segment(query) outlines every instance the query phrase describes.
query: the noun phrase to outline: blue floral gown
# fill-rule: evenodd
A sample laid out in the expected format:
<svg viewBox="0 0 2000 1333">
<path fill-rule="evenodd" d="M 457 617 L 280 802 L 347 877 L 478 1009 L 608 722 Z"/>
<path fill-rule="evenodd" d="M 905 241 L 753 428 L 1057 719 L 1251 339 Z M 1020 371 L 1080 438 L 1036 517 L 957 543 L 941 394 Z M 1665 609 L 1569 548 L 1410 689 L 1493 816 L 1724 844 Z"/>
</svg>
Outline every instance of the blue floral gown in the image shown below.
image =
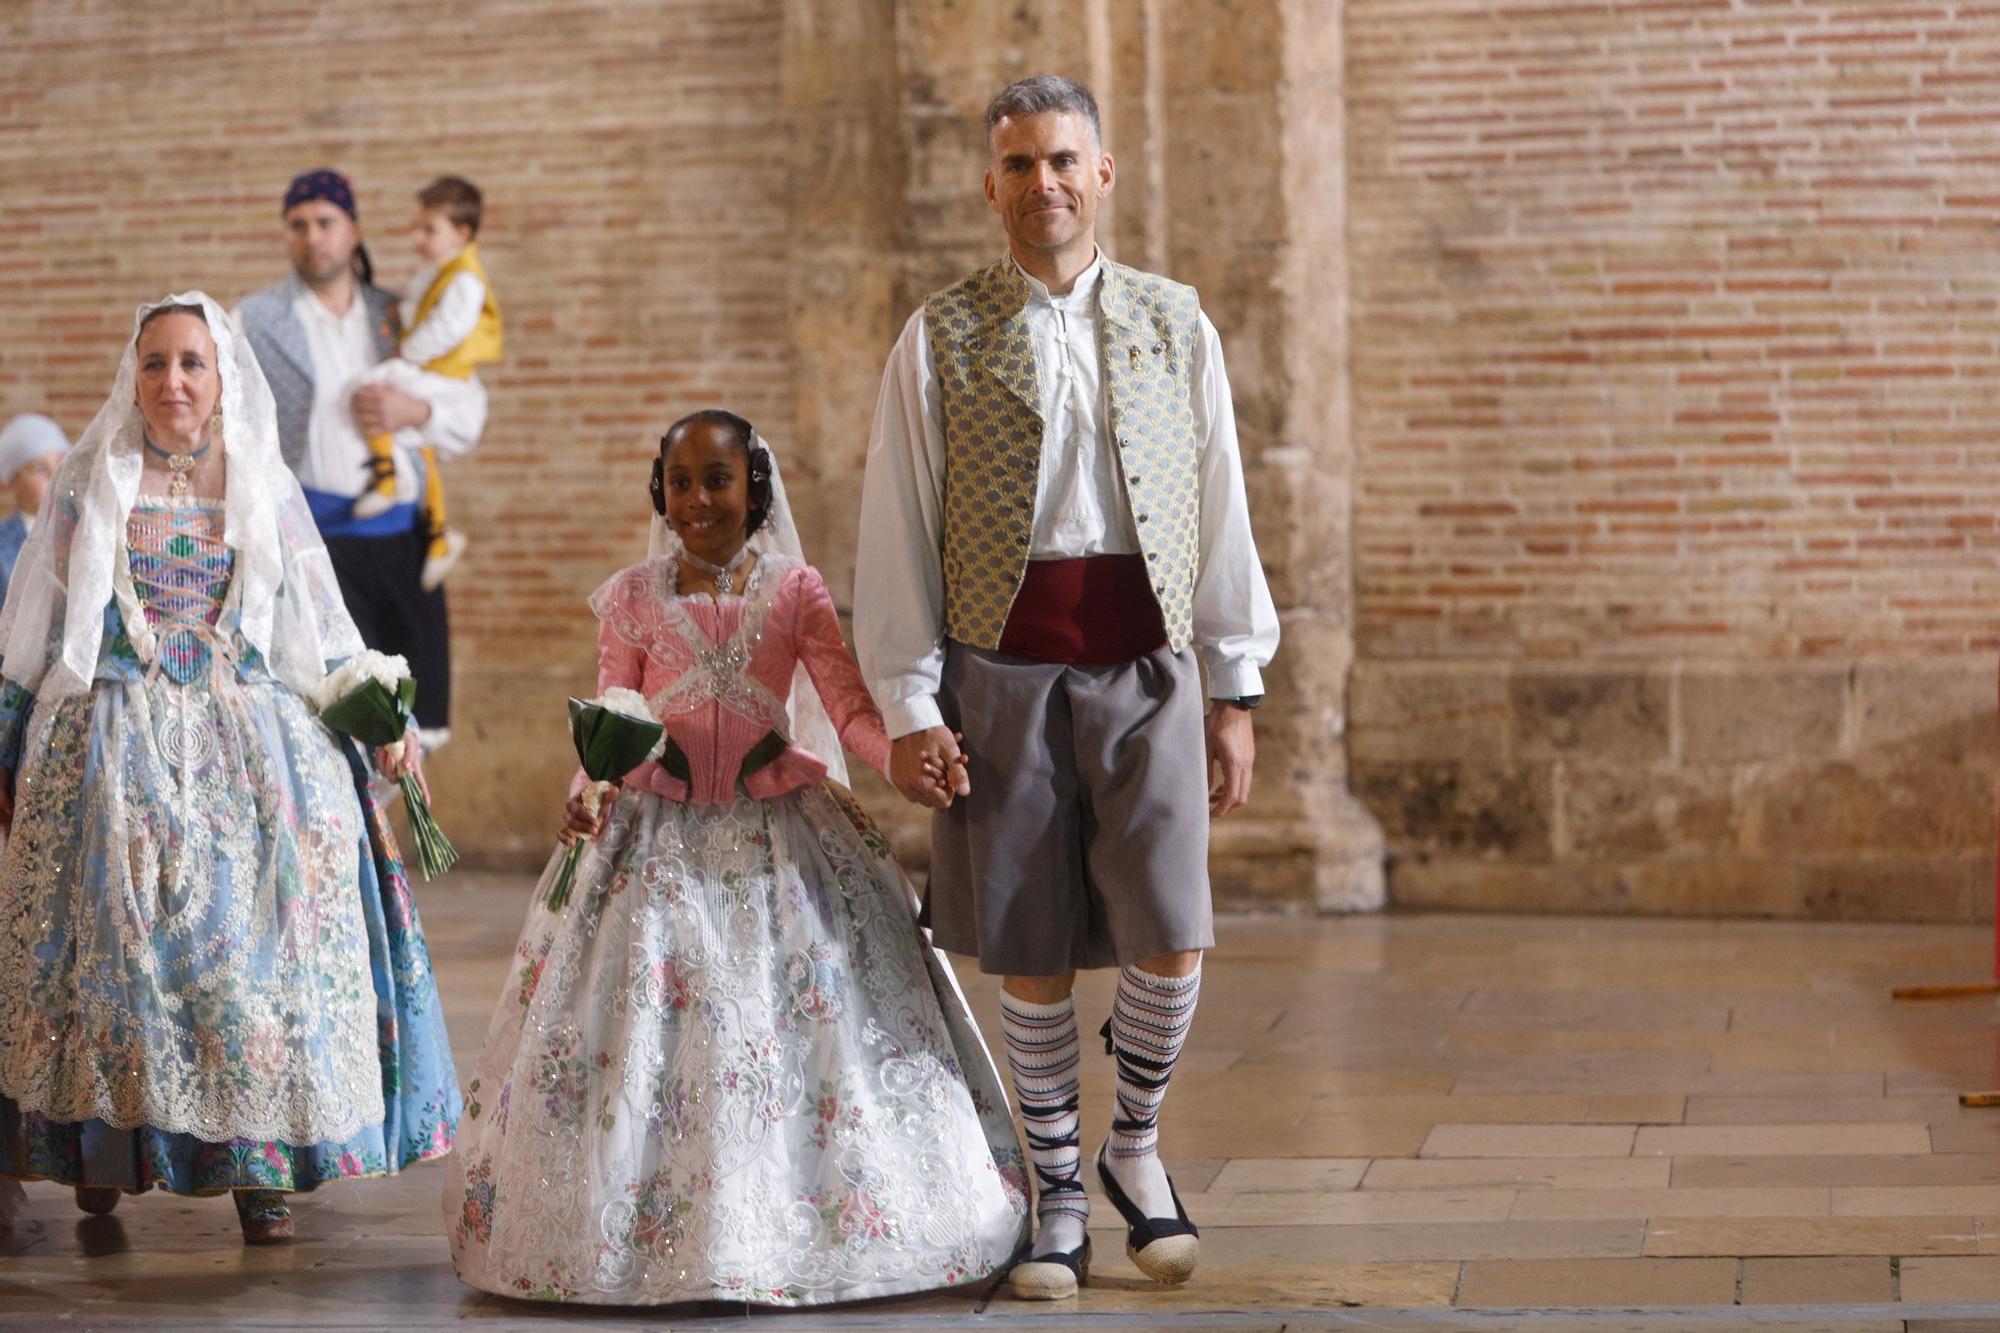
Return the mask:
<svg viewBox="0 0 2000 1333">
<path fill-rule="evenodd" d="M 0 760 L 16 773 L 16 818 L 0 871 L 0 1175 L 191 1195 L 251 1187 L 306 1192 L 331 1179 L 388 1173 L 451 1149 L 461 1105 L 438 996 L 409 884 L 355 744 L 330 732 L 239 636 L 221 502 L 142 496 L 127 525 L 131 587 L 156 638 L 155 662 L 142 664 L 113 601 L 92 688 L 42 707 L 10 680 L 0 698 Z"/>
</svg>

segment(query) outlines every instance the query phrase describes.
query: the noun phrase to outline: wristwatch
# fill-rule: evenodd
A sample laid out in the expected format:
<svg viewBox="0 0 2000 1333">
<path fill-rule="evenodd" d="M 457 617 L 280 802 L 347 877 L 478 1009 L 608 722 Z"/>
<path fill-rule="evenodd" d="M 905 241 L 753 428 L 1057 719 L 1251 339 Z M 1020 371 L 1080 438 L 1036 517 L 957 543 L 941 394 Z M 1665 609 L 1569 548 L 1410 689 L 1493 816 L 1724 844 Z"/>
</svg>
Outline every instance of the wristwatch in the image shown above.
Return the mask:
<svg viewBox="0 0 2000 1333">
<path fill-rule="evenodd" d="M 1253 711 L 1261 705 L 1263 698 L 1262 694 L 1230 697 L 1216 697 L 1213 702 L 1221 704 L 1228 704 L 1247 711 Z"/>
</svg>

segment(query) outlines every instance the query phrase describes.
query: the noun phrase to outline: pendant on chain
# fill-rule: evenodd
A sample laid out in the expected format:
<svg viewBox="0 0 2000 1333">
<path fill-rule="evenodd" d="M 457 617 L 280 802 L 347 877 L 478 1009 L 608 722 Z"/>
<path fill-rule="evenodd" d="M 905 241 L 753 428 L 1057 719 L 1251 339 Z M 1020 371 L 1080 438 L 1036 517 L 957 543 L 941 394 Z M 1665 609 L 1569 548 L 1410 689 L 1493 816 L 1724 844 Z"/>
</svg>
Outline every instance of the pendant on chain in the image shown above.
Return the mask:
<svg viewBox="0 0 2000 1333">
<path fill-rule="evenodd" d="M 178 499 L 187 497 L 191 491 L 190 475 L 197 461 L 192 455 L 171 455 L 168 461 L 171 477 L 169 485 L 169 497 Z"/>
</svg>

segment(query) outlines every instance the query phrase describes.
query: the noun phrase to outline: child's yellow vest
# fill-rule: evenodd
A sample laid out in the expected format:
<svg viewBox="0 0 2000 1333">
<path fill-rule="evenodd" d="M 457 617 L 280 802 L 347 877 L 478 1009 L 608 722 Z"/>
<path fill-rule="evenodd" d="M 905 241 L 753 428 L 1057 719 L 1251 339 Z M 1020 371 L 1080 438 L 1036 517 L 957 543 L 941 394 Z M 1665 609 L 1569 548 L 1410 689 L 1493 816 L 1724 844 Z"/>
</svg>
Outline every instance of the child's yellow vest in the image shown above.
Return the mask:
<svg viewBox="0 0 2000 1333">
<path fill-rule="evenodd" d="M 1034 350 L 1023 312 L 1028 300 L 1027 282 L 1008 258 L 928 298 L 925 308 L 928 344 L 939 379 L 946 448 L 942 553 L 946 635 L 974 648 L 997 649 L 1029 561 L 1044 430 Z M 1105 260 L 1098 287 L 1100 359 L 1109 401 L 1109 429 L 1117 451 L 1127 500 L 1171 647 L 1180 652 L 1192 639 L 1192 602 L 1199 555 L 1199 449 L 1194 430 L 1189 386 L 1200 305 L 1194 288 Z"/>
<path fill-rule="evenodd" d="M 502 323 L 500 309 L 491 284 L 477 256 L 475 243 L 468 243 L 453 259 L 442 265 L 418 304 L 414 323 L 419 325 L 426 319 L 453 279 L 461 273 L 470 272 L 479 278 L 485 290 L 484 304 L 473 332 L 453 349 L 425 364 L 423 370 L 456 378 L 468 378 L 478 365 L 497 361 L 502 357 Z"/>
</svg>

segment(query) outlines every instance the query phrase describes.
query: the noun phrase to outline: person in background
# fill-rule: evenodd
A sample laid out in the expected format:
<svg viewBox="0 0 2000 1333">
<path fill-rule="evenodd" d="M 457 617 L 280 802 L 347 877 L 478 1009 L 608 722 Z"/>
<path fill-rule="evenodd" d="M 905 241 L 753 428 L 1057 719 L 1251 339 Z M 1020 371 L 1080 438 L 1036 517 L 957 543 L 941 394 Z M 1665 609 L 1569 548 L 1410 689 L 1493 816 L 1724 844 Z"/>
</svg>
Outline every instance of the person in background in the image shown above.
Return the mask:
<svg viewBox="0 0 2000 1333">
<path fill-rule="evenodd" d="M 423 263 L 400 307 L 404 331 L 397 356 L 381 363 L 367 377 L 366 383 L 389 383 L 418 394 L 455 391 L 454 380 L 478 388 L 477 367 L 500 359 L 503 344 L 501 311 L 474 241 L 482 224 L 483 200 L 479 189 L 462 178 L 444 175 L 420 190 L 411 230 L 415 251 Z M 420 582 L 426 592 L 441 585 L 468 544 L 463 533 L 448 526 L 442 480 L 435 453 L 416 431 L 406 431 L 403 438 L 386 434 L 369 436 L 369 487 L 353 504 L 354 517 L 365 520 L 390 511 L 397 503 L 400 479 L 396 460 L 398 447 L 416 451 L 423 464 L 424 483 L 420 525 L 426 539 L 426 558 Z M 447 384 L 432 385 L 433 377 L 445 377 Z"/>
<path fill-rule="evenodd" d="M 320 170 L 301 175 L 288 186 L 282 210 L 293 273 L 283 281 L 244 298 L 237 313 L 276 400 L 278 433 L 284 460 L 296 473 L 326 544 L 349 612 L 368 647 L 406 659 L 418 686 L 414 709 L 425 746 L 432 750 L 448 739 L 451 690 L 448 613 L 443 588 L 425 590 L 421 583 L 428 542 L 420 526 L 421 460 L 399 457 L 399 503 L 384 514 L 360 519 L 353 510 L 370 477 L 367 436 L 413 429 L 446 458 L 470 452 L 485 426 L 486 398 L 476 381 L 433 377 L 421 395 L 387 384 L 364 382 L 368 372 L 397 351 L 400 323 L 396 295 L 377 286 L 362 239 L 352 185 L 336 171 Z"/>
<path fill-rule="evenodd" d="M 71 445 L 55 421 L 37 414 L 23 414 L 12 419 L 0 432 L 0 486 L 7 487 L 14 505 L 14 513 L 0 525 L 0 604 L 4 604 L 7 588 L 17 559 L 39 515 L 44 495 L 55 469 Z"/>
</svg>

